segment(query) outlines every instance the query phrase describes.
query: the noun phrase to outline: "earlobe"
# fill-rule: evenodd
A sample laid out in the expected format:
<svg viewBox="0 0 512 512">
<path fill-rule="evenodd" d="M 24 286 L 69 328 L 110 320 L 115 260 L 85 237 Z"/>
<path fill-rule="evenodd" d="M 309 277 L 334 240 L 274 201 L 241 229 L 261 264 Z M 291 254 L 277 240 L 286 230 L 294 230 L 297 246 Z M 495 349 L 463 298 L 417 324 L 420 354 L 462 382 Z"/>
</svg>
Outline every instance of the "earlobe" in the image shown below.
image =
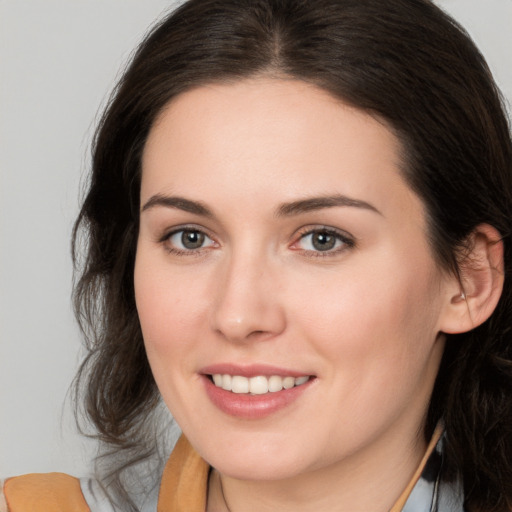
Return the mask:
<svg viewBox="0 0 512 512">
<path fill-rule="evenodd" d="M 503 243 L 499 232 L 493 227 L 487 224 L 478 225 L 468 238 L 465 251 L 459 263 L 460 280 L 453 281 L 448 304 L 442 319 L 441 331 L 448 334 L 453 334 L 467 332 L 480 325 L 491 316 L 497 305 L 503 289 L 504 275 Z"/>
</svg>

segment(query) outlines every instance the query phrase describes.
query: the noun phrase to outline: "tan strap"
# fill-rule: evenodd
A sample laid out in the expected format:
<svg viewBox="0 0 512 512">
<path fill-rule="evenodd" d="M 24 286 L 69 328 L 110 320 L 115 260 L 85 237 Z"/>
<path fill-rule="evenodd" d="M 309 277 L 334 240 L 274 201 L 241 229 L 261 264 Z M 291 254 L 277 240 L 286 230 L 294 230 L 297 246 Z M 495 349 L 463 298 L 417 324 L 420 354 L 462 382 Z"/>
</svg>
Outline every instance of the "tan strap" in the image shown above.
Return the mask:
<svg viewBox="0 0 512 512">
<path fill-rule="evenodd" d="M 409 483 L 389 512 L 401 512 L 407 501 L 413 489 L 420 477 L 430 456 L 434 450 L 443 432 L 443 425 L 438 424 L 434 432 L 425 454 L 422 459 L 419 466 L 413 476 Z"/>
<path fill-rule="evenodd" d="M 192 447 L 187 439 L 182 435 L 178 441 L 165 467 L 162 478 L 157 508 L 157 512 L 205 512 L 206 506 L 209 466 Z"/>
<path fill-rule="evenodd" d="M 58 473 L 49 473 L 47 474 L 30 474 L 11 478 L 6 481 L 4 487 L 5 498 L 9 512 L 28 512 L 32 511 L 43 512 L 91 512 L 82 494 L 79 480 L 66 474 Z"/>
</svg>

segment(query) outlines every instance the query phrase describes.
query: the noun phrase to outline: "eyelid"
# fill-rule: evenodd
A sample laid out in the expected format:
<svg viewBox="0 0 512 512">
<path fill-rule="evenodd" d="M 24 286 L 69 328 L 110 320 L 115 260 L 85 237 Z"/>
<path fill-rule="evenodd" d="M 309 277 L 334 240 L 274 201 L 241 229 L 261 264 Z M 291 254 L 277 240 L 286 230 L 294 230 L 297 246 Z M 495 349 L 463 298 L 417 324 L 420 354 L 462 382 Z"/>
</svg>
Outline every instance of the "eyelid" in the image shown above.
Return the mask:
<svg viewBox="0 0 512 512">
<path fill-rule="evenodd" d="M 204 227 L 192 224 L 174 226 L 164 231 L 162 235 L 158 237 L 157 242 L 165 246 L 165 249 L 172 254 L 192 256 L 190 255 L 198 255 L 204 251 L 209 249 L 212 247 L 218 247 L 219 245 L 214 236 Z M 199 247 L 195 249 L 182 249 L 174 246 L 170 243 L 170 239 L 177 234 L 184 231 L 188 231 L 200 233 L 209 239 L 213 243 L 206 246 Z"/>
<path fill-rule="evenodd" d="M 324 257 L 335 256 L 343 252 L 356 246 L 356 238 L 349 233 L 340 229 L 325 225 L 311 225 L 309 226 L 305 226 L 299 229 L 294 236 L 294 242 L 289 246 L 293 250 L 300 251 L 308 256 L 319 257 Z M 322 251 L 318 250 L 304 249 L 297 247 L 301 240 L 309 236 L 319 232 L 328 234 L 334 236 L 344 244 L 340 247 Z"/>
</svg>

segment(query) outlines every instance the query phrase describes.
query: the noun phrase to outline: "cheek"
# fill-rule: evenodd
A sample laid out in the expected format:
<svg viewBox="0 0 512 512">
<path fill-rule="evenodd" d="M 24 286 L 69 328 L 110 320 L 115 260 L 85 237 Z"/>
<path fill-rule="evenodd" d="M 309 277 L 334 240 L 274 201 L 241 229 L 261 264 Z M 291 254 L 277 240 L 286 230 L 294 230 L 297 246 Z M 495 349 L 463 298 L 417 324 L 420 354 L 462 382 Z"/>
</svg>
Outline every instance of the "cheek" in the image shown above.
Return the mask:
<svg viewBox="0 0 512 512">
<path fill-rule="evenodd" d="M 365 433 L 378 432 L 403 414 L 405 410 L 416 411 L 418 417 L 423 417 L 436 376 L 443 346 L 437 343 L 436 318 L 432 304 L 436 296 L 435 276 L 427 272 L 418 273 L 415 269 L 397 271 L 394 265 L 384 266 L 358 274 L 355 270 L 351 273 L 352 279 L 330 279 L 322 289 L 308 295 L 301 308 L 302 336 L 313 344 L 321 359 L 330 363 L 323 367 L 328 404 L 340 404 L 325 411 L 331 418 L 330 438 L 337 439 L 346 435 L 356 441 Z M 347 424 L 347 411 L 350 411 L 350 422 Z"/>
<path fill-rule="evenodd" d="M 421 366 L 426 364 L 437 335 L 437 319 L 439 311 L 439 278 L 434 265 L 428 260 L 412 265 L 410 259 L 401 262 L 395 258 L 382 257 L 377 266 L 374 259 L 372 264 L 347 267 L 331 274 L 323 282 L 321 288 L 312 278 L 310 283 L 303 282 L 304 290 L 296 290 L 295 295 L 304 298 L 297 302 L 297 316 L 302 318 L 301 325 L 308 338 L 316 341 L 317 349 L 326 357 L 337 362 L 337 366 L 352 374 L 355 368 L 361 370 L 357 378 L 378 381 L 385 381 L 392 385 L 405 373 L 413 373 L 421 370 Z"/>
<path fill-rule="evenodd" d="M 203 290 L 199 289 L 200 281 L 183 282 L 179 274 L 170 275 L 165 265 L 161 265 L 152 258 L 147 257 L 143 250 L 139 250 L 136 259 L 134 279 L 136 304 L 148 356 L 153 367 L 156 359 L 168 353 L 172 354 L 184 351 L 190 346 L 190 340 L 201 316 L 200 312 L 202 305 L 199 298 L 204 296 Z"/>
<path fill-rule="evenodd" d="M 148 359 L 155 380 L 165 402 L 178 422 L 182 425 L 183 411 L 187 411 L 187 401 L 183 398 L 189 396 L 188 386 L 183 387 L 183 383 L 187 383 L 197 368 L 197 361 L 191 358 L 191 354 L 197 353 L 196 347 L 201 337 L 199 333 L 199 319 L 204 317 L 198 297 L 206 296 L 199 288 L 197 280 L 191 282 L 183 279 L 182 274 L 169 275 L 168 266 L 156 264 L 153 257 L 147 259 L 141 250 L 137 256 L 134 279 L 136 303 Z"/>
</svg>

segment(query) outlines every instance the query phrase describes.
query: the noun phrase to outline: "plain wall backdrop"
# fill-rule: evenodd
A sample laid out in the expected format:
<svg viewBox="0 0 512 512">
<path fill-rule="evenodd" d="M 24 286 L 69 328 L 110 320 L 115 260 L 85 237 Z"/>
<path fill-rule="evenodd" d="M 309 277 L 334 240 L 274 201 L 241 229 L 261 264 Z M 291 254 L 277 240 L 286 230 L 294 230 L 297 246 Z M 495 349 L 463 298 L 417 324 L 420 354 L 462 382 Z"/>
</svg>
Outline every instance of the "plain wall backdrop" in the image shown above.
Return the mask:
<svg viewBox="0 0 512 512">
<path fill-rule="evenodd" d="M 73 221 L 78 211 L 80 187 L 88 168 L 90 141 L 98 114 L 129 55 L 153 21 L 178 3 L 166 0 L 0 0 L 0 478 L 28 472 L 62 471 L 82 476 L 88 473 L 89 462 L 94 452 L 94 444 L 84 440 L 76 433 L 67 392 L 81 356 L 80 336 L 72 315 L 70 302 L 72 271 L 70 253 L 70 238 Z M 436 0 L 465 26 L 487 58 L 496 79 L 508 100 L 512 103 L 512 0 Z"/>
</svg>

